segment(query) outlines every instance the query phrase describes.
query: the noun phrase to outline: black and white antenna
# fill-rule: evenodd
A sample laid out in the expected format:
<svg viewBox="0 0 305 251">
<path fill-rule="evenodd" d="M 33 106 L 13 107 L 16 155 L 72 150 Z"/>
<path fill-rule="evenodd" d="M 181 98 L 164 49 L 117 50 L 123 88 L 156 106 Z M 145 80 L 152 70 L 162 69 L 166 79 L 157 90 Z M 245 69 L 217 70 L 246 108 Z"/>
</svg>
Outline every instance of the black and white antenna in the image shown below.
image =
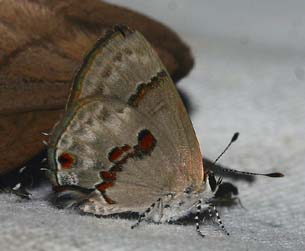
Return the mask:
<svg viewBox="0 0 305 251">
<path fill-rule="evenodd" d="M 241 175 L 254 176 L 265 176 L 275 178 L 284 176 L 283 174 L 278 172 L 270 173 L 265 173 L 267 174 L 262 173 L 258 173 L 250 172 L 240 171 L 233 169 L 222 167 L 221 166 L 218 170 L 221 172 L 226 173 L 233 173 Z M 231 140 L 227 146 L 223 151 L 216 159 L 213 163 L 215 165 L 216 163 L 224 153 L 228 150 L 232 143 L 236 141 L 238 138 L 240 133 L 236 132 L 231 139 Z"/>
</svg>

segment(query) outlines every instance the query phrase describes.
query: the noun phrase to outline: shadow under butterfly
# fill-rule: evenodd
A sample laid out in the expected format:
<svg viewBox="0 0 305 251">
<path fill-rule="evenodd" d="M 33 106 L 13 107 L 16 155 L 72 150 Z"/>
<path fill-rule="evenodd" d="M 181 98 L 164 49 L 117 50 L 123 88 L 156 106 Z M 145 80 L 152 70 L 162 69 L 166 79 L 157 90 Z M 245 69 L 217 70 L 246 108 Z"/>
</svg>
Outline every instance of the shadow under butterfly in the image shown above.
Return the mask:
<svg viewBox="0 0 305 251">
<path fill-rule="evenodd" d="M 205 168 L 203 163 L 199 145 L 191 122 L 175 86 L 165 68 L 156 53 L 147 41 L 140 33 L 125 26 L 116 26 L 97 42 L 92 50 L 88 53 L 74 79 L 65 114 L 52 130 L 48 145 L 48 175 L 53 184 L 53 188 L 57 196 L 56 202 L 63 208 L 76 206 L 85 213 L 104 216 L 126 213 L 130 212 L 139 214 L 139 219 L 132 227 L 138 226 L 142 221 L 151 221 L 157 223 L 174 222 L 194 213 L 196 231 L 202 236 L 200 229 L 200 212 L 207 211 L 210 217 L 215 218 L 220 227 L 228 234 L 223 225 L 213 201 L 217 194 L 234 194 L 234 187 L 225 187 L 221 177 L 216 180 L 213 168 Z M 282 177 L 281 173 L 263 174 L 241 172 L 222 167 L 221 173 L 240 173 L 244 175 L 263 175 L 271 177 Z M 228 146 L 238 138 L 236 133 Z M 216 160 L 210 167 L 215 167 Z"/>
</svg>

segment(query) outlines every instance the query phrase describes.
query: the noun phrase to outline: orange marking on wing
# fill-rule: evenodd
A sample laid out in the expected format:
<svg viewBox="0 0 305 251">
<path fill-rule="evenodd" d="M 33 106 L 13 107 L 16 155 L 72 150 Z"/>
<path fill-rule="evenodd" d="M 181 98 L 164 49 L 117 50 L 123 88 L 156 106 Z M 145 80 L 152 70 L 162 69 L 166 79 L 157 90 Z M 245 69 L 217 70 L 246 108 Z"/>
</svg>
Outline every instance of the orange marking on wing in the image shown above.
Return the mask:
<svg viewBox="0 0 305 251">
<path fill-rule="evenodd" d="M 103 196 L 105 200 L 108 204 L 115 204 L 117 203 L 104 193 Z"/>
<path fill-rule="evenodd" d="M 124 145 L 122 148 L 123 151 L 126 152 L 130 150 L 132 148 L 128 145 Z"/>
<path fill-rule="evenodd" d="M 134 158 L 142 158 L 146 155 L 149 155 L 153 150 L 157 142 L 157 141 L 150 131 L 147 129 L 142 129 L 138 134 L 138 144 L 132 148 L 128 145 L 124 145 L 120 147 L 116 147 L 112 149 L 108 155 L 108 159 L 115 164 L 110 167 L 108 171 L 100 171 L 100 177 L 104 180 L 100 184 L 96 185 L 96 189 L 100 191 L 106 202 L 110 204 L 117 203 L 106 195 L 106 189 L 114 186 L 117 178 L 117 172 L 123 171 L 123 166 L 129 159 Z"/>
<path fill-rule="evenodd" d="M 116 180 L 116 173 L 112 171 L 101 171 L 100 174 L 101 178 L 105 181 L 112 181 Z"/>
<path fill-rule="evenodd" d="M 96 184 L 96 189 L 100 191 L 103 197 L 108 204 L 115 204 L 116 202 L 109 197 L 106 193 L 106 189 L 113 186 L 114 184 L 114 182 L 103 182 L 101 183 L 97 185 Z"/>
<path fill-rule="evenodd" d="M 71 154 L 67 153 L 65 153 L 61 154 L 58 158 L 58 160 L 61 165 L 64 169 L 70 169 L 74 161 L 73 156 L 72 158 Z"/>
<path fill-rule="evenodd" d="M 128 151 L 131 147 L 129 145 L 125 145 L 122 147 L 117 147 L 112 150 L 109 154 L 108 157 L 109 161 L 114 162 L 118 160 L 123 154 L 123 153 L 128 152 Z"/>
<path fill-rule="evenodd" d="M 138 144 L 139 150 L 146 153 L 147 152 L 151 152 L 153 149 L 156 143 L 156 140 L 152 134 L 147 130 L 143 130 L 139 135 L 139 142 Z"/>
<path fill-rule="evenodd" d="M 103 191 L 104 193 L 106 189 L 113 186 L 114 184 L 114 182 L 103 182 L 101 183 L 97 185 L 96 184 L 96 189 L 103 193 Z"/>
<path fill-rule="evenodd" d="M 156 75 L 151 78 L 149 82 L 140 83 L 137 87 L 136 92 L 130 96 L 129 101 L 128 99 L 128 104 L 135 107 L 138 107 L 141 101 L 145 96 L 147 93 L 156 88 L 159 87 L 163 80 L 167 77 L 168 77 L 166 72 L 163 70 L 159 72 Z"/>
<path fill-rule="evenodd" d="M 111 153 L 110 153 L 108 158 L 109 158 L 110 161 L 113 162 L 121 157 L 121 156 L 124 152 L 119 148 L 114 149 Z"/>
</svg>

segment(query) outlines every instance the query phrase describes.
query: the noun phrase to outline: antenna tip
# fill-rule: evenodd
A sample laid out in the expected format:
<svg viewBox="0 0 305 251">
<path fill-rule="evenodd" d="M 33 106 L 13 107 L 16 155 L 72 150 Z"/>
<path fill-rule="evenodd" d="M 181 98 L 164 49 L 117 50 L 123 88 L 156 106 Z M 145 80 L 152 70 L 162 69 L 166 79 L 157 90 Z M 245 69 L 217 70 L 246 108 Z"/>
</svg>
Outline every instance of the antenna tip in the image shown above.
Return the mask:
<svg viewBox="0 0 305 251">
<path fill-rule="evenodd" d="M 284 174 L 280 173 L 270 173 L 265 175 L 269 177 L 275 177 L 273 178 L 280 177 L 284 177 Z"/>
<path fill-rule="evenodd" d="M 236 141 L 237 140 L 239 136 L 239 132 L 235 132 L 231 140 L 232 143 Z"/>
</svg>

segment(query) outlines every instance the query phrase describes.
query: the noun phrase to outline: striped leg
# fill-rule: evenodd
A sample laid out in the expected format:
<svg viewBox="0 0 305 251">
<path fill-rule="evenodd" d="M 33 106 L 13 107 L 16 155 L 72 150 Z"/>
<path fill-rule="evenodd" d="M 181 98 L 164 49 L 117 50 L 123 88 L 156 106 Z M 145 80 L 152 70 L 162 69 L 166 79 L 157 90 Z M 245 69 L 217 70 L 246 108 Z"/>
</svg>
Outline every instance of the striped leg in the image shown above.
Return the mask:
<svg viewBox="0 0 305 251">
<path fill-rule="evenodd" d="M 212 218 L 213 218 L 213 213 L 215 214 L 217 221 L 218 224 L 221 228 L 226 234 L 227 235 L 229 235 L 229 233 L 225 228 L 223 222 L 222 222 L 217 209 L 216 209 L 215 205 L 209 205 L 208 209 L 209 217 Z M 200 223 L 199 216 L 201 212 L 202 208 L 202 200 L 199 200 L 197 205 L 197 209 L 196 214 L 194 218 L 196 223 L 196 230 L 198 234 L 202 237 L 205 237 L 205 235 L 201 232 L 200 227 Z"/>
<path fill-rule="evenodd" d="M 212 211 L 210 205 L 208 208 L 209 217 L 212 219 L 213 217 Z"/>
<path fill-rule="evenodd" d="M 213 211 L 216 217 L 218 225 L 222 228 L 221 229 L 227 234 L 225 235 L 229 235 L 229 233 L 225 228 L 223 222 L 222 222 L 218 212 L 218 210 L 217 210 L 215 205 L 210 205 L 208 209 L 209 211 L 209 216 L 212 217 L 212 211 Z"/>
<path fill-rule="evenodd" d="M 166 194 L 162 197 L 161 197 L 155 202 L 150 205 L 151 206 L 147 208 L 144 213 L 140 214 L 140 215 L 137 222 L 133 225 L 131 226 L 131 230 L 132 229 L 138 226 L 143 220 L 147 219 L 149 214 L 157 207 L 161 210 L 160 215 L 160 219 L 162 214 L 163 216 L 163 209 L 164 207 L 163 202 L 164 198 L 167 202 L 168 199 L 172 199 L 175 195 L 175 193 L 169 193 L 167 194 Z"/>
<path fill-rule="evenodd" d="M 158 199 L 158 200 L 150 205 L 151 206 L 147 208 L 144 213 L 140 214 L 140 215 L 137 222 L 133 225 L 132 224 L 131 229 L 133 229 L 139 225 L 142 221 L 146 219 L 149 213 L 155 208 L 156 204 L 159 204 L 161 202 L 161 198 Z"/>
<path fill-rule="evenodd" d="M 197 233 L 202 237 L 205 237 L 205 235 L 201 232 L 200 227 L 199 215 L 200 215 L 202 207 L 202 200 L 199 200 L 197 205 L 197 209 L 196 214 L 194 220 L 195 218 L 196 229 Z"/>
</svg>

